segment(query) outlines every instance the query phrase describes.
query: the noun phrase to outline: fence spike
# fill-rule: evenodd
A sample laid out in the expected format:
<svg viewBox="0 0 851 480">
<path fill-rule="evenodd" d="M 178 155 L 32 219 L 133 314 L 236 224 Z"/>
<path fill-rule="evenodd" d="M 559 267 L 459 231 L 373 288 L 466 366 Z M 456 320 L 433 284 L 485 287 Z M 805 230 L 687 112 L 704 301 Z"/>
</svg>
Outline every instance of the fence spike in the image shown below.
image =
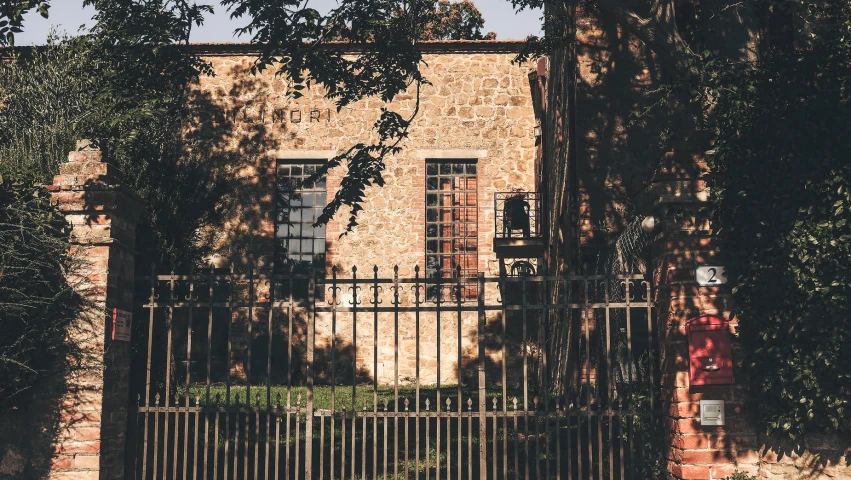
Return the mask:
<svg viewBox="0 0 851 480">
<path fill-rule="evenodd" d="M 473 404 L 471 396 L 470 398 L 469 396 L 467 400 L 468 410 L 472 411 L 472 404 Z"/>
<path fill-rule="evenodd" d="M 409 409 L 409 399 L 407 398 L 404 399 L 404 403 L 405 411 L 407 412 Z"/>
</svg>

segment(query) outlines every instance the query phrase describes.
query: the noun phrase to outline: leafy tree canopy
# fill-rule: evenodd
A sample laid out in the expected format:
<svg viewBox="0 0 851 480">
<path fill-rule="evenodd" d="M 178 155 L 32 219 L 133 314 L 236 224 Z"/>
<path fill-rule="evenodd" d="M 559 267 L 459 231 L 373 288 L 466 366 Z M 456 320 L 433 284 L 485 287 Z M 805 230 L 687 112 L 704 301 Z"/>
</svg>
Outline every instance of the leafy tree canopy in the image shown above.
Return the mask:
<svg viewBox="0 0 851 480">
<path fill-rule="evenodd" d="M 809 42 L 801 42 L 797 51 L 768 50 L 759 64 L 746 69 L 715 59 L 707 63 L 699 97 L 706 107 L 706 124 L 717 133 L 716 145 L 709 158 L 721 177 L 716 188 L 715 221 L 721 229 L 740 314 L 740 326 L 755 413 L 769 432 L 797 437 L 808 431 L 851 431 L 851 158 L 851 3 L 806 1 L 796 4 L 795 14 L 811 26 Z"/>
</svg>

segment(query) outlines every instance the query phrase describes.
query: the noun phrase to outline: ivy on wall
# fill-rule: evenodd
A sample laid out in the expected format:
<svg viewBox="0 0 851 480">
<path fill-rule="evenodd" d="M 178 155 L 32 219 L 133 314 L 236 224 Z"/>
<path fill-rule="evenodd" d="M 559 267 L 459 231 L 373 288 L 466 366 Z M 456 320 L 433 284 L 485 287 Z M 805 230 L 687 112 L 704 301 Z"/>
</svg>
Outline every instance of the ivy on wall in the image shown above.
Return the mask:
<svg viewBox="0 0 851 480">
<path fill-rule="evenodd" d="M 851 220 L 851 13 L 847 2 L 802 2 L 798 18 L 808 19 L 812 30 L 807 44 L 802 43 L 795 53 L 771 52 L 756 67 L 745 69 L 709 64 L 703 97 L 709 107 L 707 119 L 718 134 L 716 146 L 709 153 L 713 168 L 722 175 L 716 189 L 715 220 L 721 229 L 740 316 L 740 328 L 754 413 L 768 432 L 796 437 L 808 431 L 851 432 Z"/>
</svg>

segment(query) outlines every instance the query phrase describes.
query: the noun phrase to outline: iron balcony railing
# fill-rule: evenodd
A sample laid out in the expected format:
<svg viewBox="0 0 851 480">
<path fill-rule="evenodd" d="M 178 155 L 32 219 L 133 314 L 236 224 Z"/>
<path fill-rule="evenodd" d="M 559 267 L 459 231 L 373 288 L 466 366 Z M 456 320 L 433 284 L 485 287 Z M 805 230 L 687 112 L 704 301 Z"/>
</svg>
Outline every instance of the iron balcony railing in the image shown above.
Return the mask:
<svg viewBox="0 0 851 480">
<path fill-rule="evenodd" d="M 541 238 L 540 213 L 540 194 L 535 192 L 513 191 L 515 192 L 497 192 L 494 197 L 495 217 L 495 239 L 506 239 Z"/>
</svg>

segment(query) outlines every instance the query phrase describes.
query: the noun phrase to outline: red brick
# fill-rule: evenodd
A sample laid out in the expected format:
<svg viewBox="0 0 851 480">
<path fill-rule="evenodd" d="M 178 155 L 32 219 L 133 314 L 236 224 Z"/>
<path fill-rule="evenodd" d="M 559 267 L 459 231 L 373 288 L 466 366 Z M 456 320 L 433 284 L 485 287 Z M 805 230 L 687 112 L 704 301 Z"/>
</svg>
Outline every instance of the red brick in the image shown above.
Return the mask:
<svg viewBox="0 0 851 480">
<path fill-rule="evenodd" d="M 712 465 L 731 462 L 735 459 L 732 452 L 724 450 L 685 450 L 682 455 L 682 464 L 708 464 Z"/>
<path fill-rule="evenodd" d="M 60 454 L 67 453 L 100 453 L 100 441 L 95 441 L 73 442 L 69 441 L 67 442 L 62 442 L 54 447 L 56 453 Z"/>
<path fill-rule="evenodd" d="M 76 469 L 98 469 L 100 466 L 100 455 L 74 455 L 73 466 Z"/>
<path fill-rule="evenodd" d="M 51 466 L 51 470 L 66 470 L 72 468 L 73 461 L 73 457 L 69 455 L 58 455 L 52 459 Z"/>
<path fill-rule="evenodd" d="M 707 466 L 683 465 L 674 465 L 668 469 L 676 477 L 683 480 L 711 480 L 710 468 Z"/>
<path fill-rule="evenodd" d="M 48 477 L 49 480 L 99 480 L 100 472 L 97 470 L 88 470 L 84 471 L 73 471 L 51 472 Z"/>
</svg>

